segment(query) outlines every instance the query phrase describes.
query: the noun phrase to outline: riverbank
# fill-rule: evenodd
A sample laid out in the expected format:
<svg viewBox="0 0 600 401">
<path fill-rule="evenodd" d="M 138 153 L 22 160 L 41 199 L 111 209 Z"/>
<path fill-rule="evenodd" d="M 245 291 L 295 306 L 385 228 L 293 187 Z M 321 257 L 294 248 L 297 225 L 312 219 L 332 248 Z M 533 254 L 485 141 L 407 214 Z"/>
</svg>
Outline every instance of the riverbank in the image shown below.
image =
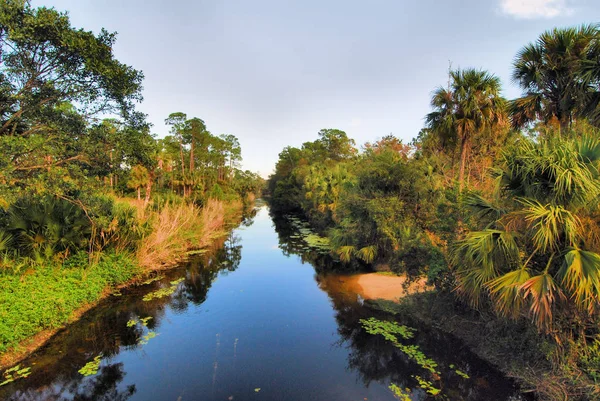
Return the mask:
<svg viewBox="0 0 600 401">
<path fill-rule="evenodd" d="M 367 301 L 370 307 L 397 315 L 400 320 L 403 315 L 415 318 L 424 324 L 455 336 L 466 344 L 472 352 L 482 359 L 497 367 L 502 373 L 518 382 L 524 394 L 530 394 L 537 400 L 596 400 L 600 399 L 596 386 L 577 365 L 577 353 L 575 347 L 569 361 L 556 362 L 565 349 L 560 350 L 555 342 L 540 335 L 529 322 L 502 319 L 488 312 L 476 311 L 457 302 L 453 295 L 445 292 L 433 291 L 411 294 L 394 302 L 384 299 Z M 566 348 L 575 346 L 575 344 L 562 344 Z"/>
<path fill-rule="evenodd" d="M 162 207 L 159 211 L 140 211 L 152 229 L 141 241 L 135 253 L 124 252 L 120 253 L 112 252 L 98 255 L 94 262 L 90 262 L 87 253 L 75 255 L 62 262 L 48 262 L 30 267 L 24 272 L 11 275 L 5 274 L 0 279 L 0 369 L 14 365 L 43 345 L 56 333 L 80 317 L 104 298 L 113 294 L 118 296 L 121 288 L 142 282 L 157 271 L 176 265 L 193 253 L 208 247 L 215 239 L 224 235 L 241 219 L 242 203 L 237 201 L 229 202 L 211 200 L 201 209 L 189 204 Z"/>
<path fill-rule="evenodd" d="M 372 308 L 396 315 L 399 323 L 403 323 L 402 315 L 452 335 L 464 342 L 470 350 L 483 360 L 495 366 L 507 376 L 516 380 L 520 385 L 524 394 L 531 394 L 541 400 L 596 400 L 600 397 L 595 391 L 595 386 L 578 367 L 575 360 L 560 364 L 552 363 L 560 351 L 555 342 L 540 335 L 531 324 L 525 321 L 516 322 L 511 320 L 499 318 L 493 314 L 474 310 L 458 303 L 455 297 L 450 293 L 435 291 L 428 287 L 424 278 L 407 282 L 406 277 L 379 273 L 366 273 L 349 275 L 327 274 L 318 277 L 318 281 L 321 288 L 329 293 L 335 293 L 338 298 L 351 302 L 362 299 L 366 305 Z M 565 347 L 575 345 L 566 343 Z"/>
<path fill-rule="evenodd" d="M 427 278 L 420 278 L 415 280 L 407 281 L 406 276 L 399 276 L 392 273 L 388 274 L 379 273 L 368 273 L 347 275 L 327 274 L 319 278 L 319 283 L 322 289 L 328 292 L 332 292 L 338 294 L 344 298 L 354 298 L 358 295 L 365 300 L 374 300 L 381 299 L 389 301 L 398 301 L 408 295 L 427 291 L 433 288 L 427 285 Z"/>
</svg>

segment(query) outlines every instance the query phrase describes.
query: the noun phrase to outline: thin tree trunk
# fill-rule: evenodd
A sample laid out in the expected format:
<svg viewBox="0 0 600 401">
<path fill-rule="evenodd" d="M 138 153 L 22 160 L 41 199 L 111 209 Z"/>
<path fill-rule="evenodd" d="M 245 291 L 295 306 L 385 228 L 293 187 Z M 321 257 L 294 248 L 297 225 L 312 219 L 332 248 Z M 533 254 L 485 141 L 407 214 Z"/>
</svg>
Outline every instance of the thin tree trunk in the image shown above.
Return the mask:
<svg viewBox="0 0 600 401">
<path fill-rule="evenodd" d="M 195 165 L 194 158 L 194 150 L 195 146 L 194 145 L 194 141 L 193 136 L 191 140 L 190 157 L 190 162 L 189 167 L 190 175 L 194 170 Z"/>
<path fill-rule="evenodd" d="M 111 148 L 110 153 L 110 183 L 111 193 L 114 189 L 113 176 L 113 151 Z"/>
<path fill-rule="evenodd" d="M 141 200 L 141 186 L 138 186 L 137 189 L 137 197 L 138 201 Z"/>
<path fill-rule="evenodd" d="M 460 169 L 459 172 L 459 193 L 463 193 L 462 192 L 464 185 L 464 181 L 465 169 L 467 157 L 468 149 L 467 142 L 467 138 L 464 134 L 461 141 Z"/>
<path fill-rule="evenodd" d="M 148 204 L 150 200 L 152 186 L 153 184 L 153 175 L 151 174 L 146 185 L 145 198 L 144 202 L 144 206 L 145 208 Z"/>
</svg>

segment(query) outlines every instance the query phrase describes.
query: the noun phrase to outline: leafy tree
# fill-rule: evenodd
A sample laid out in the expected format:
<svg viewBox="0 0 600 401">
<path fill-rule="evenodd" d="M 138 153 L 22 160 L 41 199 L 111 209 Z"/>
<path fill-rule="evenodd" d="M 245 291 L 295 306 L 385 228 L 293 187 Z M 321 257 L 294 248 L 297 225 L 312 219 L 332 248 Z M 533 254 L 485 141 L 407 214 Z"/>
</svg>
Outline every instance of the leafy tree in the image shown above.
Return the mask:
<svg viewBox="0 0 600 401">
<path fill-rule="evenodd" d="M 72 27 L 67 14 L 43 7 L 33 9 L 28 1 L 11 0 L 0 3 L 0 150 L 0 167 L 2 171 L 0 182 L 0 196 L 8 201 L 14 198 L 14 188 L 35 193 L 52 193 L 74 198 L 92 184 L 87 178 L 88 169 L 94 162 L 94 156 L 89 147 L 91 139 L 87 130 L 87 119 L 101 113 L 120 112 L 129 122 L 138 124 L 141 117 L 133 109 L 134 102 L 141 100 L 141 73 L 115 59 L 112 52 L 116 35 L 102 30 L 99 35 Z"/>
<path fill-rule="evenodd" d="M 186 125 L 187 115 L 181 112 L 176 112 L 170 114 L 165 120 L 165 124 L 171 126 L 171 132 L 172 136 L 178 140 L 179 144 L 180 156 L 181 162 L 180 166 L 181 172 L 181 176 L 182 180 L 185 180 L 185 170 L 184 147 L 184 138 L 186 129 Z M 183 193 L 185 197 L 187 195 L 185 182 L 183 188 Z"/>
</svg>

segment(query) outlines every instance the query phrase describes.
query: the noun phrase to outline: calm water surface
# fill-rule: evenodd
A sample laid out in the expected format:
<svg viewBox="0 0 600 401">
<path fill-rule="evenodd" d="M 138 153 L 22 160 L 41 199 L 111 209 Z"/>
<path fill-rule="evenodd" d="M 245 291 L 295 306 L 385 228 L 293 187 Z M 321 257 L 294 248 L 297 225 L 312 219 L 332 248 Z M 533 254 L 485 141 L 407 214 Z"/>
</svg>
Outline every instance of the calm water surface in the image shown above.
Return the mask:
<svg viewBox="0 0 600 401">
<path fill-rule="evenodd" d="M 393 318 L 372 309 L 351 294 L 328 293 L 319 283 L 318 271 L 333 262 L 323 255 L 307 249 L 293 227 L 284 220 L 273 223 L 267 208 L 263 206 L 211 252 L 197 257 L 185 265 L 167 272 L 161 280 L 134 288 L 106 300 L 52 339 L 49 344 L 20 365 L 32 367 L 32 375 L 0 388 L 0 400 L 261 400 L 335 400 L 354 401 L 395 399 L 388 387 L 391 382 L 410 389 L 412 400 L 520 400 L 519 392 L 509 380 L 467 351 L 459 341 L 434 329 L 420 326 L 408 318 L 400 323 L 417 328 L 416 338 L 410 341 L 438 363 L 441 375 L 431 375 L 382 338 L 365 333 L 358 320 L 365 317 Z M 429 398 L 419 386 L 415 375 L 427 379 L 443 390 L 441 395 Z M 85 377 L 77 371 L 100 354 L 102 359 L 97 374 Z M 172 295 L 145 301 L 143 297 L 159 289 L 174 286 Z M 457 368 L 469 375 L 467 380 L 454 372 Z M 144 326 L 138 319 L 151 317 Z"/>
</svg>

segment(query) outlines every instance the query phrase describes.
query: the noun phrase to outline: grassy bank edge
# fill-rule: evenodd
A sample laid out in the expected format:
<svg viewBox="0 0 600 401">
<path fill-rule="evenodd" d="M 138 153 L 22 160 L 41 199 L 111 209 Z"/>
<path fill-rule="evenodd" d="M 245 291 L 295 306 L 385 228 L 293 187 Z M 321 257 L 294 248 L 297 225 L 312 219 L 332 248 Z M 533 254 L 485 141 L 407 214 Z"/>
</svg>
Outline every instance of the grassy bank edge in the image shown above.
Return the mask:
<svg viewBox="0 0 600 401">
<path fill-rule="evenodd" d="M 61 266 L 46 266 L 30 270 L 26 275 L 0 283 L 0 297 L 4 302 L 7 298 L 13 300 L 4 311 L 0 304 L 0 325 L 7 322 L 6 315 L 11 313 L 13 318 L 20 318 L 19 311 L 25 310 L 35 314 L 41 304 L 48 314 L 36 322 L 19 322 L 19 324 L 32 324 L 36 333 L 9 343 L 5 352 L 0 353 L 0 371 L 13 366 L 39 349 L 57 333 L 80 318 L 102 300 L 123 288 L 143 282 L 147 277 L 161 270 L 171 268 L 188 258 L 191 252 L 211 246 L 215 239 L 227 234 L 239 221 L 243 207 L 240 201 L 224 202 L 211 200 L 201 209 L 189 205 L 167 206 L 149 216 L 153 221 L 153 230 L 142 242 L 135 254 L 127 253 L 102 255 L 93 266 L 81 265 L 66 269 Z M 78 292 L 76 297 L 72 297 L 73 292 Z"/>
</svg>

